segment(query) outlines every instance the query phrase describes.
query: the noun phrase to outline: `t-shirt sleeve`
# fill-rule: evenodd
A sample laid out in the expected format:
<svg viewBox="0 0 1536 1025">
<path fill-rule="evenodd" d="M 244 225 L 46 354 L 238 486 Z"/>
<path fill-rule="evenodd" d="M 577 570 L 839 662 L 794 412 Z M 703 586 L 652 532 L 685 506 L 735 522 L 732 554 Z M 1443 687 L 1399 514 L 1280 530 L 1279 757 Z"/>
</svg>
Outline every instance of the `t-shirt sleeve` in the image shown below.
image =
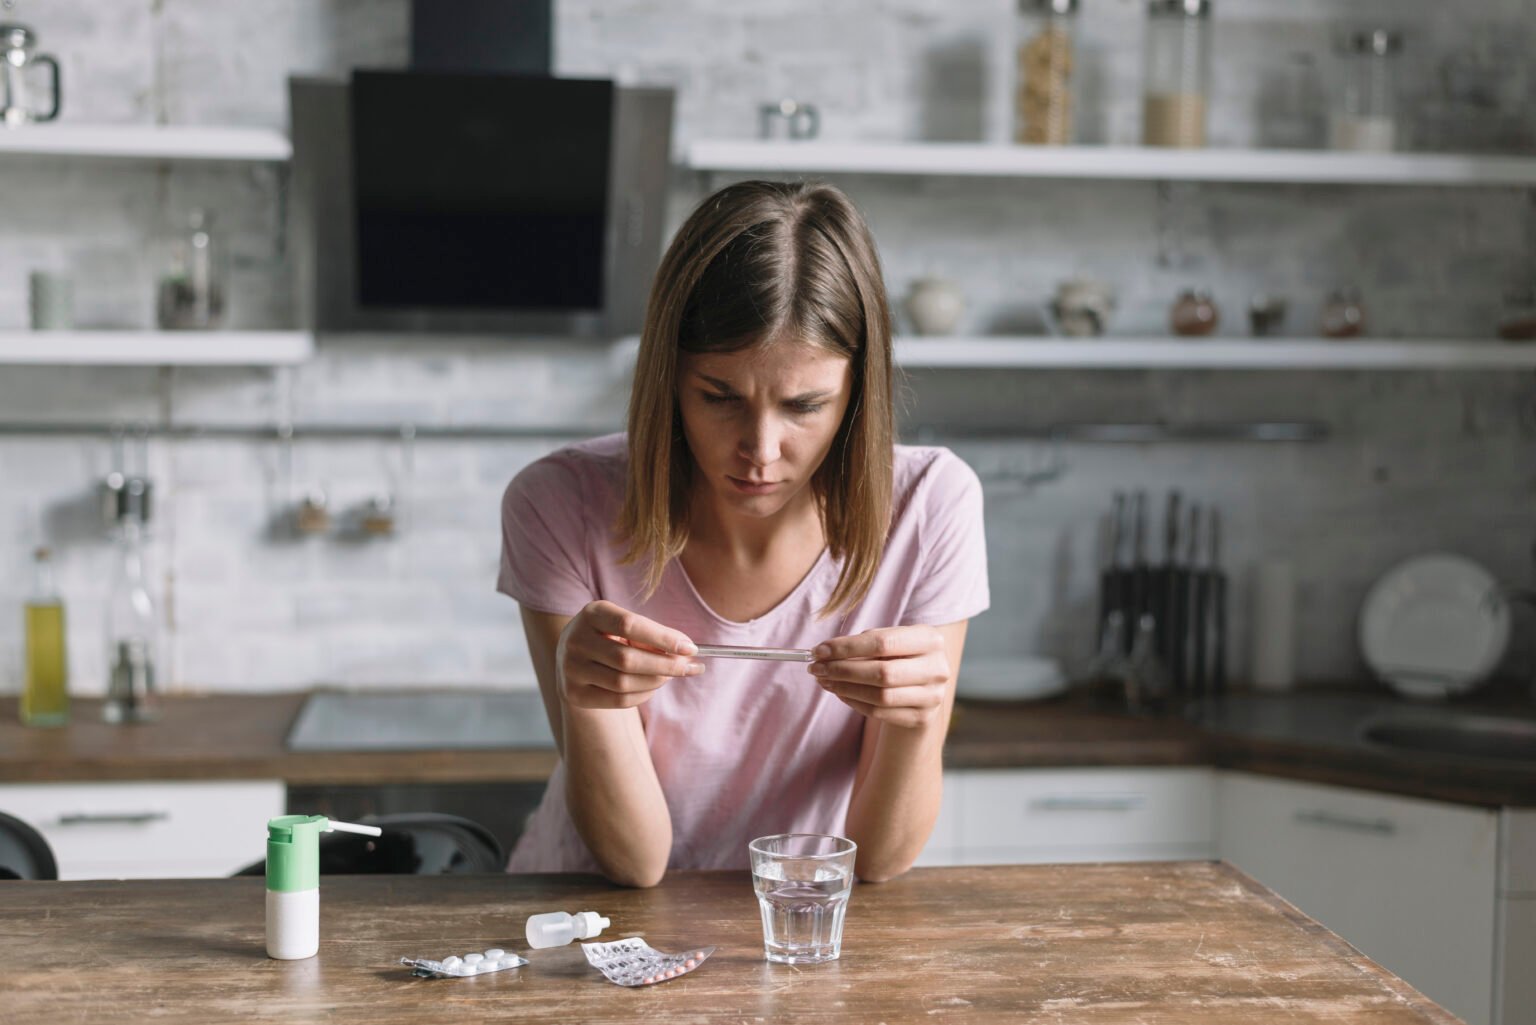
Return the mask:
<svg viewBox="0 0 1536 1025">
<path fill-rule="evenodd" d="M 497 589 L 528 609 L 573 616 L 597 596 L 588 554 L 590 545 L 581 474 L 572 461 L 557 454 L 536 461 L 517 474 L 504 492 L 501 511 L 502 543 Z"/>
<path fill-rule="evenodd" d="M 903 624 L 941 625 L 971 618 L 986 610 L 990 603 L 984 523 L 983 491 L 978 476 L 963 460 L 946 450 L 934 460 L 913 498 L 921 504 L 920 557 L 910 599 L 901 620 Z"/>
</svg>

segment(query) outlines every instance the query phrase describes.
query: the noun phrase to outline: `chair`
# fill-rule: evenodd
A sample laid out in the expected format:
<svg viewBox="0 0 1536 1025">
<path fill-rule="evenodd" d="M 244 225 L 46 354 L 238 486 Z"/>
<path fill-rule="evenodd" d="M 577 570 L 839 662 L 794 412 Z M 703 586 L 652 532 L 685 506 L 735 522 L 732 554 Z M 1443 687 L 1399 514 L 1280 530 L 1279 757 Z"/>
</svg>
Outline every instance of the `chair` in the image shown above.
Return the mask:
<svg viewBox="0 0 1536 1025">
<path fill-rule="evenodd" d="M 356 821 L 380 827 L 384 834 L 377 838 L 340 832 L 322 834 L 319 846 L 320 874 L 456 874 L 499 873 L 505 870 L 506 856 L 494 835 L 479 823 L 458 816 L 425 812 L 365 816 Z M 234 873 L 241 876 L 265 875 L 265 859 Z"/>
<path fill-rule="evenodd" d="M 58 876 L 57 865 L 49 844 L 36 829 L 19 819 L 0 812 L 0 880 L 18 879 L 33 880 L 56 880 Z"/>
</svg>

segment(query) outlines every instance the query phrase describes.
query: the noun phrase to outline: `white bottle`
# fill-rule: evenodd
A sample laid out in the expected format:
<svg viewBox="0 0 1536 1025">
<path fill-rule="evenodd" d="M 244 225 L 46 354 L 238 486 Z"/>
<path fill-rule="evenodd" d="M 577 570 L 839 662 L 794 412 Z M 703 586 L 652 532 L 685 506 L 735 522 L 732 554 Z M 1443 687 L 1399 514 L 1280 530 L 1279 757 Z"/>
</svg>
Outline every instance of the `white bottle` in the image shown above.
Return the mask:
<svg viewBox="0 0 1536 1025">
<path fill-rule="evenodd" d="M 545 913 L 531 916 L 526 923 L 525 936 L 530 948 L 539 949 L 565 945 L 577 939 L 586 940 L 598 935 L 611 924 L 609 919 L 600 916 L 594 912 L 586 911 L 573 916 L 564 912 Z"/>
<path fill-rule="evenodd" d="M 317 954 L 319 942 L 319 874 L 318 841 L 320 833 L 335 830 L 378 836 L 383 832 L 377 827 L 329 821 L 324 815 L 285 816 L 269 820 L 266 869 L 266 947 L 269 957 L 287 960 L 308 958 Z"/>
<path fill-rule="evenodd" d="M 1250 678 L 1254 688 L 1264 691 L 1289 691 L 1294 685 L 1296 591 L 1294 566 L 1282 558 L 1259 562 L 1253 577 Z"/>
</svg>

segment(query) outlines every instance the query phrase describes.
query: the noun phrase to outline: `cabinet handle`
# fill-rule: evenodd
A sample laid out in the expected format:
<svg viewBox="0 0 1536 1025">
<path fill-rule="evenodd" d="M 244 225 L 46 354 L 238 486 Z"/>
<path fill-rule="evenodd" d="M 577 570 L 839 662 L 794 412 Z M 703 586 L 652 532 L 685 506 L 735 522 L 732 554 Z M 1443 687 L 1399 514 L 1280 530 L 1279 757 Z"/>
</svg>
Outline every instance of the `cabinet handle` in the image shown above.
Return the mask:
<svg viewBox="0 0 1536 1025">
<path fill-rule="evenodd" d="M 117 824 L 141 824 L 170 819 L 170 813 L 163 811 L 146 811 L 141 812 L 107 813 L 74 813 L 61 815 L 57 821 L 60 826 Z"/>
<path fill-rule="evenodd" d="M 1366 819 L 1347 816 L 1320 809 L 1296 811 L 1293 817 L 1297 823 L 1378 835 L 1393 835 L 1398 831 L 1394 821 L 1386 818 Z"/>
<path fill-rule="evenodd" d="M 1102 812 L 1128 812 L 1142 807 L 1145 802 L 1144 796 L 1137 794 L 1106 794 L 1102 795 L 1082 794 L 1067 794 L 1063 795 L 1048 795 L 1033 799 L 1029 803 L 1030 809 L 1047 812 L 1097 811 Z"/>
</svg>

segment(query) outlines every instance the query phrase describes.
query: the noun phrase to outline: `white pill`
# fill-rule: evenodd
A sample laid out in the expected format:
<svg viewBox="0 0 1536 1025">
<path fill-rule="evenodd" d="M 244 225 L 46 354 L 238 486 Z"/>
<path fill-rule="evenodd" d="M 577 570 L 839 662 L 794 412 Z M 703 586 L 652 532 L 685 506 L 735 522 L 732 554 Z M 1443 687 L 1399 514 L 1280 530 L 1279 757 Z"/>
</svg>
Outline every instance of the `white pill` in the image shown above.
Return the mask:
<svg viewBox="0 0 1536 1025">
<path fill-rule="evenodd" d="M 479 972 L 492 972 L 498 970 L 499 963 L 495 961 L 484 961 L 479 964 L 476 967 Z"/>
<path fill-rule="evenodd" d="M 492 948 L 484 951 L 484 957 L 488 960 L 499 960 L 505 955 L 505 951 L 499 948 Z"/>
<path fill-rule="evenodd" d="M 452 968 L 462 963 L 460 958 L 458 956 L 450 955 L 441 962 L 444 967 Z"/>
<path fill-rule="evenodd" d="M 474 965 L 484 960 L 484 955 L 477 953 L 470 953 L 463 956 L 463 961 L 465 964 Z"/>
</svg>

